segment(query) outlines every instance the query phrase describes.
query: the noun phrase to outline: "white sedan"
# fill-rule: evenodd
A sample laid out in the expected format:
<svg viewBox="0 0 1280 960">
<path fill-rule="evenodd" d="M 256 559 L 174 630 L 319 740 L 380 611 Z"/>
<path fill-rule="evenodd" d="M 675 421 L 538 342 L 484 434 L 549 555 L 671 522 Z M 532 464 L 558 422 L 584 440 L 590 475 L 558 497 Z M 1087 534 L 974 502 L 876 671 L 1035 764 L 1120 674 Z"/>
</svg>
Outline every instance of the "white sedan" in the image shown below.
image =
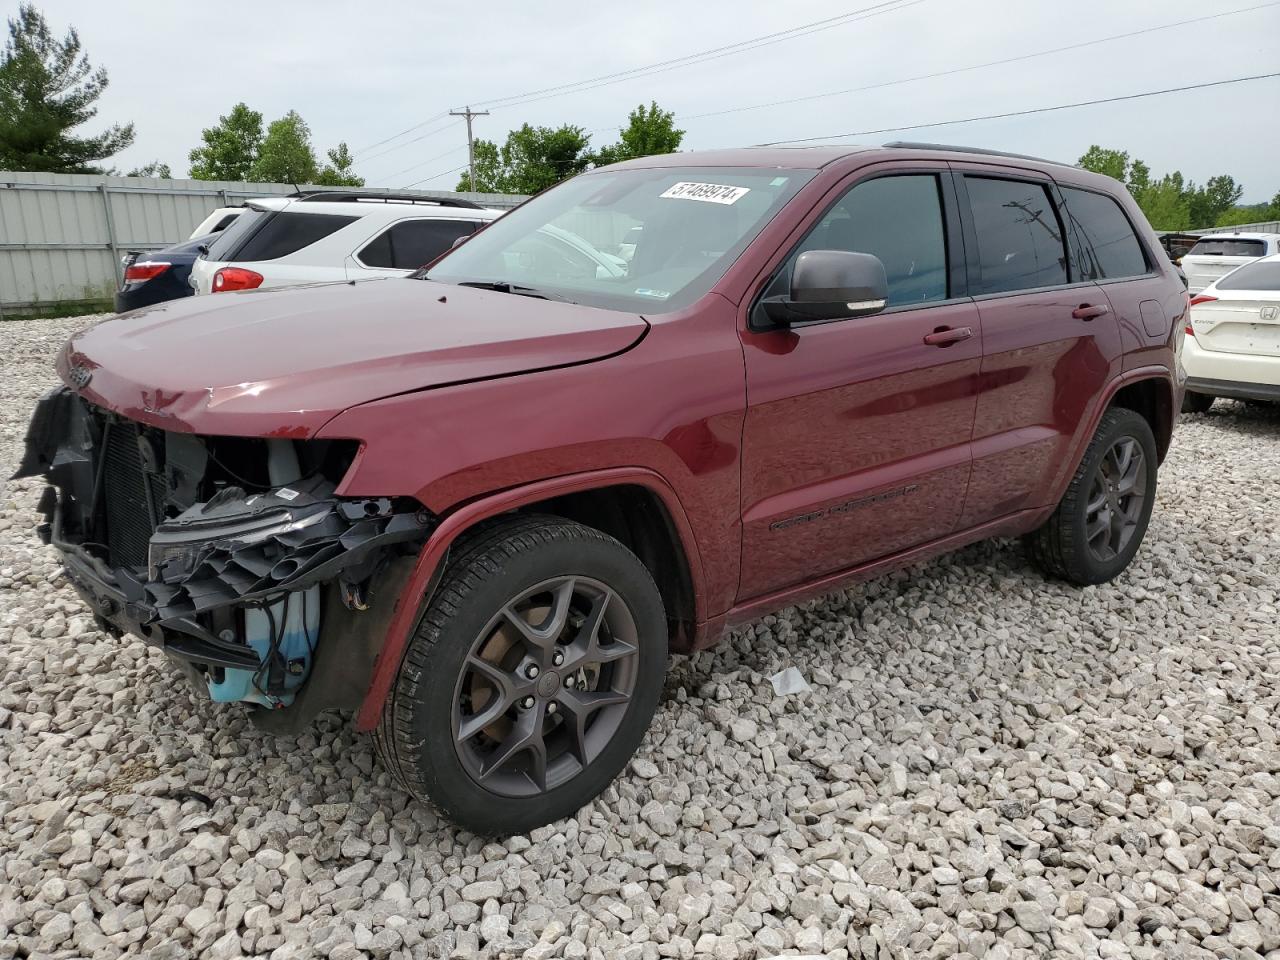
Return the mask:
<svg viewBox="0 0 1280 960">
<path fill-rule="evenodd" d="M 1181 358 L 1188 377 L 1183 411 L 1201 413 L 1207 411 L 1216 397 L 1252 400 L 1280 401 L 1280 254 L 1252 261 L 1210 284 L 1190 300 L 1190 320 Z"/>
</svg>

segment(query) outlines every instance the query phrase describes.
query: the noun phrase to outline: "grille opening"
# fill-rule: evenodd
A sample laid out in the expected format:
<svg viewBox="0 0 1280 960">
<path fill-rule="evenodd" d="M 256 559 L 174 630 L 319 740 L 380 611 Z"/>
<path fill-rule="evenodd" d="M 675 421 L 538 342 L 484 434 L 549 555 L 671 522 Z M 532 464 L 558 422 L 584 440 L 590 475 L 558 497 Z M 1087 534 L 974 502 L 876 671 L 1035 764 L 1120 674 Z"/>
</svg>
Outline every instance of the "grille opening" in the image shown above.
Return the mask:
<svg viewBox="0 0 1280 960">
<path fill-rule="evenodd" d="M 111 567 L 146 568 L 151 538 L 157 525 L 216 495 L 221 488 L 238 487 L 252 494 L 270 489 L 267 440 L 256 438 L 172 434 L 92 407 L 99 437 L 95 468 L 101 471 L 92 518 L 81 533 L 88 549 L 104 552 Z M 350 440 L 295 441 L 303 477 L 319 474 L 336 485 L 356 458 L 360 443 Z"/>
</svg>

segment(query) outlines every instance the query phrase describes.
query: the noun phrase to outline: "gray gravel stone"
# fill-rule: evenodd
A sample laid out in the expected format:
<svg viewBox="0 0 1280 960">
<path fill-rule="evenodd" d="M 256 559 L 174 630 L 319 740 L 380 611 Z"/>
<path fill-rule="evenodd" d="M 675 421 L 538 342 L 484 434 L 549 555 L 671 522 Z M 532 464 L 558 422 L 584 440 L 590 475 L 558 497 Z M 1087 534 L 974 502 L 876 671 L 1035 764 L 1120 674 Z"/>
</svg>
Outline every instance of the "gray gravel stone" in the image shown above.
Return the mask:
<svg viewBox="0 0 1280 960">
<path fill-rule="evenodd" d="M 1079 590 L 1040 576 L 1013 542 L 989 542 L 741 626 L 716 649 L 673 661 L 667 697 L 629 770 L 579 816 L 520 837 L 487 841 L 454 830 L 395 788 L 346 717 L 325 716 L 299 737 L 266 737 L 247 728 L 242 708 L 195 697 L 156 650 L 99 632 L 34 531 L 40 482 L 9 481 L 0 498 L 0 957 L 270 957 L 274 960 L 522 956 L 576 960 L 743 960 L 804 951 L 837 960 L 896 957 L 1020 960 L 1043 956 L 1189 960 L 1280 956 L 1280 630 L 1279 410 L 1220 401 L 1208 415 L 1183 417 L 1164 465 L 1150 533 L 1132 567 L 1113 583 Z M 51 361 L 67 335 L 93 318 L 0 323 L 0 476 L 12 474 L 34 400 L 54 382 Z M 766 678 L 794 666 L 810 690 L 779 698 Z"/>
</svg>

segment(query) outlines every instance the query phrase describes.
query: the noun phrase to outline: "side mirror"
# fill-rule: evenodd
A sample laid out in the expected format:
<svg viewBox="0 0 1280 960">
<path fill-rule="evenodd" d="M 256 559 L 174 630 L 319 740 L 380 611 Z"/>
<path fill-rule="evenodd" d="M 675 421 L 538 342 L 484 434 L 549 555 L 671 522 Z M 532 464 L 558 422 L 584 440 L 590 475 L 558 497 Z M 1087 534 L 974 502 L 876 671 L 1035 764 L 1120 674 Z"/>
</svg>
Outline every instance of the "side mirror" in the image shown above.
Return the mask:
<svg viewBox="0 0 1280 960">
<path fill-rule="evenodd" d="M 464 234 L 457 237 L 452 243 L 450 249 L 456 248 L 470 239 L 471 234 Z"/>
<path fill-rule="evenodd" d="M 765 314 L 774 324 L 786 326 L 797 323 L 861 317 L 878 313 L 886 307 L 888 295 L 886 273 L 880 259 L 872 254 L 830 250 L 816 250 L 803 253 L 797 258 L 792 274 L 789 295 L 765 299 L 761 305 Z"/>
</svg>

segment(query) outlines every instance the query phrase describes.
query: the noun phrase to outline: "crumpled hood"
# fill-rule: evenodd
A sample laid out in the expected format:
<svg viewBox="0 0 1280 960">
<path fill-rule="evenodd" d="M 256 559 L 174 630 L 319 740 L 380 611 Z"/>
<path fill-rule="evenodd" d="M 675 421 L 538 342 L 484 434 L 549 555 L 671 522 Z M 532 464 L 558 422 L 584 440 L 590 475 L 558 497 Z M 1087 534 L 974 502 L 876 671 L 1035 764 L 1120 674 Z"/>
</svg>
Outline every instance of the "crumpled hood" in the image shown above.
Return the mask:
<svg viewBox="0 0 1280 960">
<path fill-rule="evenodd" d="M 111 318 L 72 337 L 57 359 L 61 379 L 93 403 L 167 430 L 213 434 L 306 438 L 343 409 L 395 394 L 587 362 L 625 351 L 640 340 L 649 327 L 641 316 L 534 298 L 403 278 L 183 298 Z"/>
</svg>

